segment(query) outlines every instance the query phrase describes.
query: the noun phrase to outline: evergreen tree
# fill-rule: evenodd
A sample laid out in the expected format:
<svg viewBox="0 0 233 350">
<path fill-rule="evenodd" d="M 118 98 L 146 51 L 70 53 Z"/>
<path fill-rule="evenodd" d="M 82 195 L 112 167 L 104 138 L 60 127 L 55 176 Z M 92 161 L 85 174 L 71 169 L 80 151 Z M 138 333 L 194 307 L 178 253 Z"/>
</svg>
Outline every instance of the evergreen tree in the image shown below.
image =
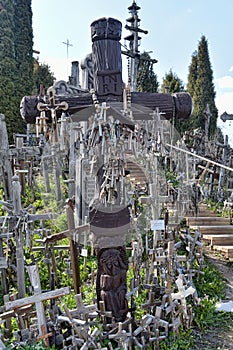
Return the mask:
<svg viewBox="0 0 233 350">
<path fill-rule="evenodd" d="M 34 60 L 34 64 L 33 83 L 33 89 L 32 94 L 38 95 L 40 92 L 40 88 L 42 84 L 46 94 L 47 89 L 51 86 L 53 85 L 55 78 L 48 65 L 44 63 L 42 64 L 40 63 L 36 60 Z"/>
<path fill-rule="evenodd" d="M 9 135 L 12 136 L 13 132 L 17 129 L 17 122 L 15 117 L 18 111 L 17 100 L 15 93 L 15 86 L 14 84 L 16 72 L 15 55 L 15 51 L 14 18 L 14 6 L 11 0 L 0 0 L 0 91 L 1 95 L 0 104 L 0 113 L 4 114 L 6 119 L 6 123 Z"/>
<path fill-rule="evenodd" d="M 182 80 L 176 75 L 177 74 L 172 72 L 172 69 L 170 69 L 169 73 L 167 73 L 163 79 L 162 87 L 162 91 L 164 94 L 167 90 L 168 93 L 173 93 L 180 92 L 184 91 L 184 86 Z"/>
<path fill-rule="evenodd" d="M 25 95 L 31 94 L 33 85 L 33 66 L 34 62 L 33 55 L 33 42 L 32 19 L 31 0 L 14 0 L 14 15 L 15 37 L 15 56 L 17 72 L 17 80 L 16 78 L 18 96 L 21 98 Z"/>
<path fill-rule="evenodd" d="M 12 141 L 14 133 L 25 131 L 26 125 L 23 121 L 20 116 L 19 108 L 21 99 L 25 95 L 31 94 L 33 85 L 33 42 L 32 21 L 31 0 L 0 0 L 0 89 L 1 93 L 0 112 L 4 114 L 6 118 L 6 123 L 8 132 L 9 140 Z"/>
<path fill-rule="evenodd" d="M 195 76 L 191 73 L 192 63 L 190 69 L 189 91 L 194 94 L 191 96 L 193 97 L 194 109 L 191 122 L 194 128 L 200 127 L 205 131 L 205 114 L 204 112 L 208 104 L 210 109 L 211 115 L 209 134 L 212 135 L 216 132 L 218 112 L 215 103 L 215 94 L 213 80 L 213 73 L 210 62 L 208 48 L 208 44 L 205 36 L 202 36 L 198 46 L 197 61 L 197 77 L 195 81 Z M 190 80 L 192 76 L 193 81 Z M 194 87 L 193 82 L 195 82 L 195 86 Z"/>
<path fill-rule="evenodd" d="M 157 76 L 154 72 L 153 67 L 153 60 L 147 52 L 143 52 L 140 57 L 138 70 L 137 81 L 137 90 L 140 92 L 150 92 L 154 93 L 158 92 L 159 82 L 158 84 Z"/>
<path fill-rule="evenodd" d="M 189 67 L 188 81 L 187 86 L 187 91 L 192 97 L 194 94 L 195 88 L 198 75 L 197 55 L 197 51 L 195 51 L 192 56 L 191 63 Z"/>
</svg>

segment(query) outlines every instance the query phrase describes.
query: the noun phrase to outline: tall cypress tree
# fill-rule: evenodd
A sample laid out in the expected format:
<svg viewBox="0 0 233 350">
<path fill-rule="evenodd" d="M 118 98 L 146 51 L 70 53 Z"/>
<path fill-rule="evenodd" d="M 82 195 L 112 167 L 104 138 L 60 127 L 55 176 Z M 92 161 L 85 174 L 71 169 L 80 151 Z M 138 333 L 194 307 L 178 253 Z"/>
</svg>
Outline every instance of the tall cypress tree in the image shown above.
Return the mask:
<svg viewBox="0 0 233 350">
<path fill-rule="evenodd" d="M 153 67 L 154 60 L 150 57 L 149 53 L 145 52 L 143 52 L 140 57 L 138 70 L 137 81 L 137 90 L 141 92 L 150 92 L 154 93 L 158 92 L 159 82 L 158 84 L 157 76 L 154 72 Z"/>
<path fill-rule="evenodd" d="M 40 93 L 40 86 L 43 85 L 45 92 L 46 92 L 49 87 L 53 85 L 55 79 L 54 75 L 51 71 L 49 66 L 48 65 L 44 63 L 43 64 L 39 63 L 35 58 L 34 63 L 33 83 L 33 87 L 32 94 L 36 95 Z"/>
<path fill-rule="evenodd" d="M 213 80 L 213 72 L 211 66 L 208 49 L 208 44 L 205 36 L 202 36 L 198 46 L 197 61 L 197 78 L 195 84 L 193 95 L 194 108 L 192 120 L 194 127 L 200 127 L 205 131 L 205 114 L 204 112 L 208 103 L 211 113 L 210 128 L 209 132 L 211 136 L 216 132 L 218 112 L 215 103 L 215 94 Z M 192 84 L 190 81 L 190 87 Z"/>
<path fill-rule="evenodd" d="M 189 67 L 188 80 L 187 87 L 187 91 L 192 97 L 194 94 L 195 88 L 198 75 L 197 55 L 197 51 L 195 51 L 192 56 L 191 63 Z"/>
<path fill-rule="evenodd" d="M 9 135 L 10 137 L 17 128 L 17 123 L 15 117 L 17 110 L 15 92 L 15 87 L 14 82 L 16 73 L 15 56 L 15 51 L 14 18 L 14 6 L 11 0 L 0 0 L 0 92 L 1 96 L 0 103 L 0 113 L 4 114 L 6 118 L 6 123 Z"/>
<path fill-rule="evenodd" d="M 33 83 L 33 42 L 32 21 L 31 0 L 0 0 L 0 90 L 1 94 L 0 109 L 0 113 L 5 114 L 8 133 L 10 141 L 12 141 L 14 132 L 15 133 L 24 131 L 26 126 L 20 116 L 19 109 L 21 99 L 25 95 L 31 94 Z"/>
<path fill-rule="evenodd" d="M 33 85 L 33 66 L 34 62 L 33 55 L 33 40 L 32 19 L 31 0 L 14 0 L 14 15 L 15 37 L 15 56 L 17 72 L 17 91 L 20 98 L 22 98 L 24 95 L 31 94 Z"/>
<path fill-rule="evenodd" d="M 165 93 L 168 88 L 168 93 L 174 93 L 184 91 L 184 86 L 182 80 L 175 74 L 177 73 L 173 73 L 172 69 L 170 69 L 169 73 L 167 73 L 163 79 L 162 88 L 162 92 Z"/>
</svg>

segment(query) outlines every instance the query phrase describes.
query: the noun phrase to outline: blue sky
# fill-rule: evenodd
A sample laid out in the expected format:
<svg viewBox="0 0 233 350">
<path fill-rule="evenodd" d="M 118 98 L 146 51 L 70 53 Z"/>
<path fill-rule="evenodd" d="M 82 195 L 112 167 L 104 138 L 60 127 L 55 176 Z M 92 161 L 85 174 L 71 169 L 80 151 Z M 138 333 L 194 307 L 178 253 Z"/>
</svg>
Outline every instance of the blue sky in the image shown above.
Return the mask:
<svg viewBox="0 0 233 350">
<path fill-rule="evenodd" d="M 142 35 L 140 51 L 152 51 L 151 57 L 158 59 L 158 63 L 154 65 L 154 70 L 158 77 L 159 82 L 162 83 L 162 79 L 171 68 L 186 85 L 192 53 L 197 49 L 201 36 L 205 35 L 207 39 L 216 93 L 216 104 L 220 115 L 225 111 L 233 115 L 233 0 L 137 0 L 137 4 L 141 7 L 139 14 L 141 21 L 141 28 L 149 31 L 148 35 Z M 76 60 L 80 61 L 87 54 L 91 52 L 90 25 L 94 20 L 103 17 L 112 17 L 121 21 L 123 26 L 122 39 L 121 43 L 124 44 L 124 37 L 129 34 L 124 28 L 126 20 L 130 16 L 128 9 L 133 0 L 89 0 L 88 2 L 77 0 L 32 0 L 34 44 L 34 49 L 40 51 L 39 57 L 39 61 L 48 64 L 58 80 L 66 80 L 70 72 L 70 62 Z M 227 132 L 233 143 L 233 121 L 224 123 L 219 120 L 219 126 Z M 65 43 L 68 39 L 73 46 L 69 48 L 67 61 L 67 52 Z M 126 63 L 123 59 L 123 77 L 126 77 Z"/>
</svg>

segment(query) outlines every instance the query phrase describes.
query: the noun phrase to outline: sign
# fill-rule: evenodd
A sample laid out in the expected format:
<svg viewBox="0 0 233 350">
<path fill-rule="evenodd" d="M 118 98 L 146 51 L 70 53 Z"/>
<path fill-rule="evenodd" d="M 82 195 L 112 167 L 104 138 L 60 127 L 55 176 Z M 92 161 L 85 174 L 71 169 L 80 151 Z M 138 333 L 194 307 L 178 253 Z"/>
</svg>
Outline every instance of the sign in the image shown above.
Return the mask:
<svg viewBox="0 0 233 350">
<path fill-rule="evenodd" d="M 151 230 L 165 230 L 165 226 L 164 219 L 161 219 L 157 220 L 151 220 Z"/>
</svg>

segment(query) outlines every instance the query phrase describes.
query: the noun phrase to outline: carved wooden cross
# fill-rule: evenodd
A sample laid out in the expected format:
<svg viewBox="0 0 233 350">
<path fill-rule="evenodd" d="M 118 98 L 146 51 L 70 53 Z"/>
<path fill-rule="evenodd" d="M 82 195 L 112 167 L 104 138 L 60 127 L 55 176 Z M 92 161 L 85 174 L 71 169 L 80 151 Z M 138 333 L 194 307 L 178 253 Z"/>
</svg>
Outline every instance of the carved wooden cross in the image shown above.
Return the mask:
<svg viewBox="0 0 233 350">
<path fill-rule="evenodd" d="M 56 113 L 59 109 L 60 110 L 66 111 L 68 108 L 68 104 L 64 101 L 57 103 L 55 101 L 55 91 L 53 88 L 49 88 L 47 92 L 48 94 L 49 99 L 49 103 L 46 103 L 38 102 L 37 107 L 40 112 L 42 112 L 42 116 L 41 117 L 43 121 L 43 129 L 44 127 L 44 122 L 45 118 L 44 111 L 50 111 L 51 113 L 52 128 L 51 133 L 52 131 L 51 139 L 52 143 L 54 142 L 58 142 L 58 138 L 57 121 Z"/>
<path fill-rule="evenodd" d="M 39 334 L 38 339 L 45 339 L 46 346 L 49 346 L 48 337 L 53 334 L 47 333 L 47 328 L 45 314 L 44 310 L 43 301 L 60 297 L 66 295 L 70 293 L 70 289 L 68 287 L 64 287 L 56 290 L 42 293 L 41 288 L 38 268 L 36 264 L 32 266 L 28 266 L 28 271 L 32 286 L 34 290 L 34 295 L 24 298 L 12 301 L 6 302 L 5 306 L 6 310 L 16 309 L 27 305 L 34 304 L 36 305 L 36 311 L 37 315 L 38 325 Z"/>
</svg>

